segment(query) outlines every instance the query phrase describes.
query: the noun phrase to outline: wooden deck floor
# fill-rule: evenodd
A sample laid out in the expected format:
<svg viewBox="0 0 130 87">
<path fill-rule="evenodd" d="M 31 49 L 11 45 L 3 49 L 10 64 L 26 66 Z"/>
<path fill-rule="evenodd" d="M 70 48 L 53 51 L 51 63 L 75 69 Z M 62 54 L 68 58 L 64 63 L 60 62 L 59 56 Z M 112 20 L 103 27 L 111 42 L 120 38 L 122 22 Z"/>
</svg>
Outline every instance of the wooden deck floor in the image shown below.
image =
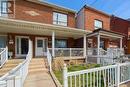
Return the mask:
<svg viewBox="0 0 130 87">
<path fill-rule="evenodd" d="M 24 87 L 56 87 L 49 73 L 48 74 L 48 70 L 45 65 L 46 65 L 46 64 L 43 58 L 33 58 L 31 61 L 30 65 L 29 66 L 29 73 L 25 81 Z"/>
<path fill-rule="evenodd" d="M 14 68 L 20 63 L 23 62 L 24 59 L 11 59 L 7 61 L 1 69 L 0 67 L 0 76 L 2 76 Z"/>
</svg>

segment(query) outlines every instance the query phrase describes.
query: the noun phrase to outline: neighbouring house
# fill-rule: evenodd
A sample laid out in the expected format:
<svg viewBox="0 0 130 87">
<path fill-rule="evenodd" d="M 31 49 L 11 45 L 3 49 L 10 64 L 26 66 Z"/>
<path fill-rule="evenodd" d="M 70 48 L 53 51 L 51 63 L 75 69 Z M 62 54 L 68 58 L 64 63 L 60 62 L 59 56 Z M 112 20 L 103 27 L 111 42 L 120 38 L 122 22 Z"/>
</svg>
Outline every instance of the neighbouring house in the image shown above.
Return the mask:
<svg viewBox="0 0 130 87">
<path fill-rule="evenodd" d="M 107 53 L 111 52 L 110 56 L 111 54 L 112 56 L 112 51 L 109 50 L 112 49 L 110 50 L 114 49 L 113 50 L 118 48 L 122 49 L 123 47 L 122 42 L 124 45 L 123 39 L 124 41 L 124 32 L 118 32 L 113 29 L 110 28 L 112 27 L 111 20 L 111 15 L 109 15 L 105 13 L 94 8 L 90 7 L 86 5 L 77 13 L 76 20 L 76 24 L 77 28 L 79 28 L 87 31 L 91 31 L 93 33 L 88 34 L 87 37 L 87 48 L 88 54 L 86 55 L 105 55 L 107 50 Z M 80 42 L 76 44 L 78 44 L 78 45 L 82 47 L 83 46 Z M 91 59 L 96 60 L 96 59 L 92 57 L 93 58 L 89 58 Z M 78 39 L 82 41 L 84 39 L 80 38 L 82 39 Z M 97 62 L 99 60 L 95 61 Z M 113 54 L 115 54 L 114 52 Z"/>
<path fill-rule="evenodd" d="M 37 0 L 16 0 L 15 3 L 15 17 L 13 18 L 9 15 L 4 16 L 4 18 L 1 17 L 0 20 L 0 25 L 1 29 L 0 30 L 1 34 L 0 41 L 0 47 L 3 48 L 6 46 L 8 46 L 9 54 L 13 57 L 11 58 L 16 58 L 25 57 L 28 52 L 28 43 L 29 39 L 31 39 L 33 44 L 33 57 L 42 57 L 47 55 L 47 48 L 52 48 L 52 56 L 55 57 L 56 55 L 54 48 L 77 48 L 76 45 L 76 41 L 78 38 L 85 37 L 83 38 L 87 37 L 84 35 L 88 34 L 88 32 L 84 30 L 76 28 L 75 19 L 76 12 L 70 9 L 66 8 L 60 6 Z M 82 53 L 81 52 L 81 56 L 83 56 L 83 49 L 81 49 Z M 70 54 L 66 54 L 69 55 L 70 57 Z"/>
<path fill-rule="evenodd" d="M 129 54 L 130 52 L 129 42 L 128 38 L 129 34 L 128 30 L 129 28 L 129 21 L 115 16 L 113 14 L 111 17 L 110 26 L 110 30 L 113 31 L 118 32 L 124 35 L 123 43 L 123 47 L 124 47 L 126 53 Z"/>
</svg>

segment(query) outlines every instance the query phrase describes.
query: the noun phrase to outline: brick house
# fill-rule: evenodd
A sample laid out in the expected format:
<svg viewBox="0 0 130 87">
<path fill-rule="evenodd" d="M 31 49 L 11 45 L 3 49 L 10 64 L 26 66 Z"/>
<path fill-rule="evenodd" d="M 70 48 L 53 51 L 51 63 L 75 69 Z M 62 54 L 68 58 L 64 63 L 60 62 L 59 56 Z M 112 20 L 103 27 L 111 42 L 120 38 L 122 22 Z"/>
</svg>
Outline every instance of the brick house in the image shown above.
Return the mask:
<svg viewBox="0 0 130 87">
<path fill-rule="evenodd" d="M 76 21 L 77 28 L 79 28 L 89 31 L 93 31 L 91 32 L 95 31 L 100 28 L 109 32 L 110 31 L 114 33 L 120 33 L 122 32 L 113 31 L 115 30 L 110 28 L 114 25 L 111 24 L 111 15 L 109 15 L 101 11 L 95 9 L 91 7 L 85 5 L 77 14 Z M 101 42 L 99 43 L 101 43 L 101 47 L 105 49 L 107 49 L 109 47 L 116 47 L 120 44 L 114 43 L 115 41 L 109 39 L 111 38 L 101 38 Z M 91 37 L 88 41 L 89 47 L 95 47 L 95 46 L 97 42 L 96 37 Z"/>
<path fill-rule="evenodd" d="M 70 9 L 60 6 L 37 0 L 16 0 L 15 3 L 15 14 L 13 19 L 10 14 L 0 18 L 0 24 L 1 30 L 0 28 L 1 36 L 1 41 L 0 45 L 2 49 L 3 48 L 7 45 L 8 45 L 8 49 L 13 58 L 23 57 L 27 54 L 28 50 L 28 43 L 29 39 L 32 40 L 33 46 L 33 57 L 35 57 L 46 56 L 47 48 L 52 48 L 52 53 L 53 57 L 55 55 L 54 50 L 54 48 L 76 48 L 75 41 L 77 39 L 82 37 L 86 37 L 84 35 L 88 33 L 87 31 L 79 29 L 76 28 L 75 20 L 75 16 L 76 12 Z"/>
<path fill-rule="evenodd" d="M 119 53 L 123 51 L 122 50 L 123 45 L 122 45 L 124 37 L 124 31 L 123 34 L 120 32 L 114 31 L 114 29 L 111 29 L 111 15 L 109 15 L 101 11 L 97 10 L 94 8 L 90 7 L 86 5 L 81 8 L 81 10 L 77 13 L 76 20 L 76 24 L 77 28 L 83 29 L 87 31 L 91 31 L 91 33 L 87 35 L 87 56 L 88 61 L 93 62 L 93 61 L 97 63 L 98 63 L 102 62 L 100 61 L 105 59 L 102 59 L 104 57 L 98 57 L 101 55 L 106 55 L 106 52 L 108 57 L 108 55 L 113 57 L 115 57 L 113 56 L 117 53 L 113 53 L 116 52 L 113 50 L 120 48 L 120 52 Z M 79 42 L 77 44 L 82 47 L 84 45 Z M 83 39 L 81 38 L 78 40 L 83 41 Z M 112 62 L 111 61 L 111 60 L 105 60 L 106 61 Z M 118 55 L 119 55 L 118 53 L 117 56 Z M 93 56 L 94 55 L 96 56 Z"/>
</svg>

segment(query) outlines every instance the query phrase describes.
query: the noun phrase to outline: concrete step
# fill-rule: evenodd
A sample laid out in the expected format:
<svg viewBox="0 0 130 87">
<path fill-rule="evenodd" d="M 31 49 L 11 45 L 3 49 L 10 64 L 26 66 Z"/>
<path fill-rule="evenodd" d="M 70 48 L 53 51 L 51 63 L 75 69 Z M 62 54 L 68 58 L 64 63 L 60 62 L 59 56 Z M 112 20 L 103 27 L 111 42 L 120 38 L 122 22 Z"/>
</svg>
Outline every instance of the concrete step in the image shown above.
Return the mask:
<svg viewBox="0 0 130 87">
<path fill-rule="evenodd" d="M 29 68 L 30 69 L 42 68 L 46 68 L 45 65 L 30 65 Z"/>
<path fill-rule="evenodd" d="M 25 60 L 23 59 L 11 59 L 9 60 L 8 60 L 0 70 L 0 76 L 2 76 L 10 71 L 14 68 L 19 64 L 23 62 Z"/>
</svg>

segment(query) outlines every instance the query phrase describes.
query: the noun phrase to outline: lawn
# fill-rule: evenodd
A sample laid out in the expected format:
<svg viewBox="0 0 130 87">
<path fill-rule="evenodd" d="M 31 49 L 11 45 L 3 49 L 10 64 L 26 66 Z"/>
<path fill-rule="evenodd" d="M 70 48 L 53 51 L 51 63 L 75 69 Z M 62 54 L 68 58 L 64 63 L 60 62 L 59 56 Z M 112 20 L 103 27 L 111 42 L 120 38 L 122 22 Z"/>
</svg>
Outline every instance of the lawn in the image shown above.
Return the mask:
<svg viewBox="0 0 130 87">
<path fill-rule="evenodd" d="M 81 64 L 83 65 L 72 65 L 68 67 L 68 72 L 72 72 L 77 71 L 89 69 L 97 67 L 101 67 L 100 66 L 99 64 L 89 64 L 85 65 Z M 63 71 L 54 71 L 55 74 L 60 83 L 63 84 L 63 78 L 62 80 L 63 76 L 62 78 L 63 74 Z"/>
</svg>

